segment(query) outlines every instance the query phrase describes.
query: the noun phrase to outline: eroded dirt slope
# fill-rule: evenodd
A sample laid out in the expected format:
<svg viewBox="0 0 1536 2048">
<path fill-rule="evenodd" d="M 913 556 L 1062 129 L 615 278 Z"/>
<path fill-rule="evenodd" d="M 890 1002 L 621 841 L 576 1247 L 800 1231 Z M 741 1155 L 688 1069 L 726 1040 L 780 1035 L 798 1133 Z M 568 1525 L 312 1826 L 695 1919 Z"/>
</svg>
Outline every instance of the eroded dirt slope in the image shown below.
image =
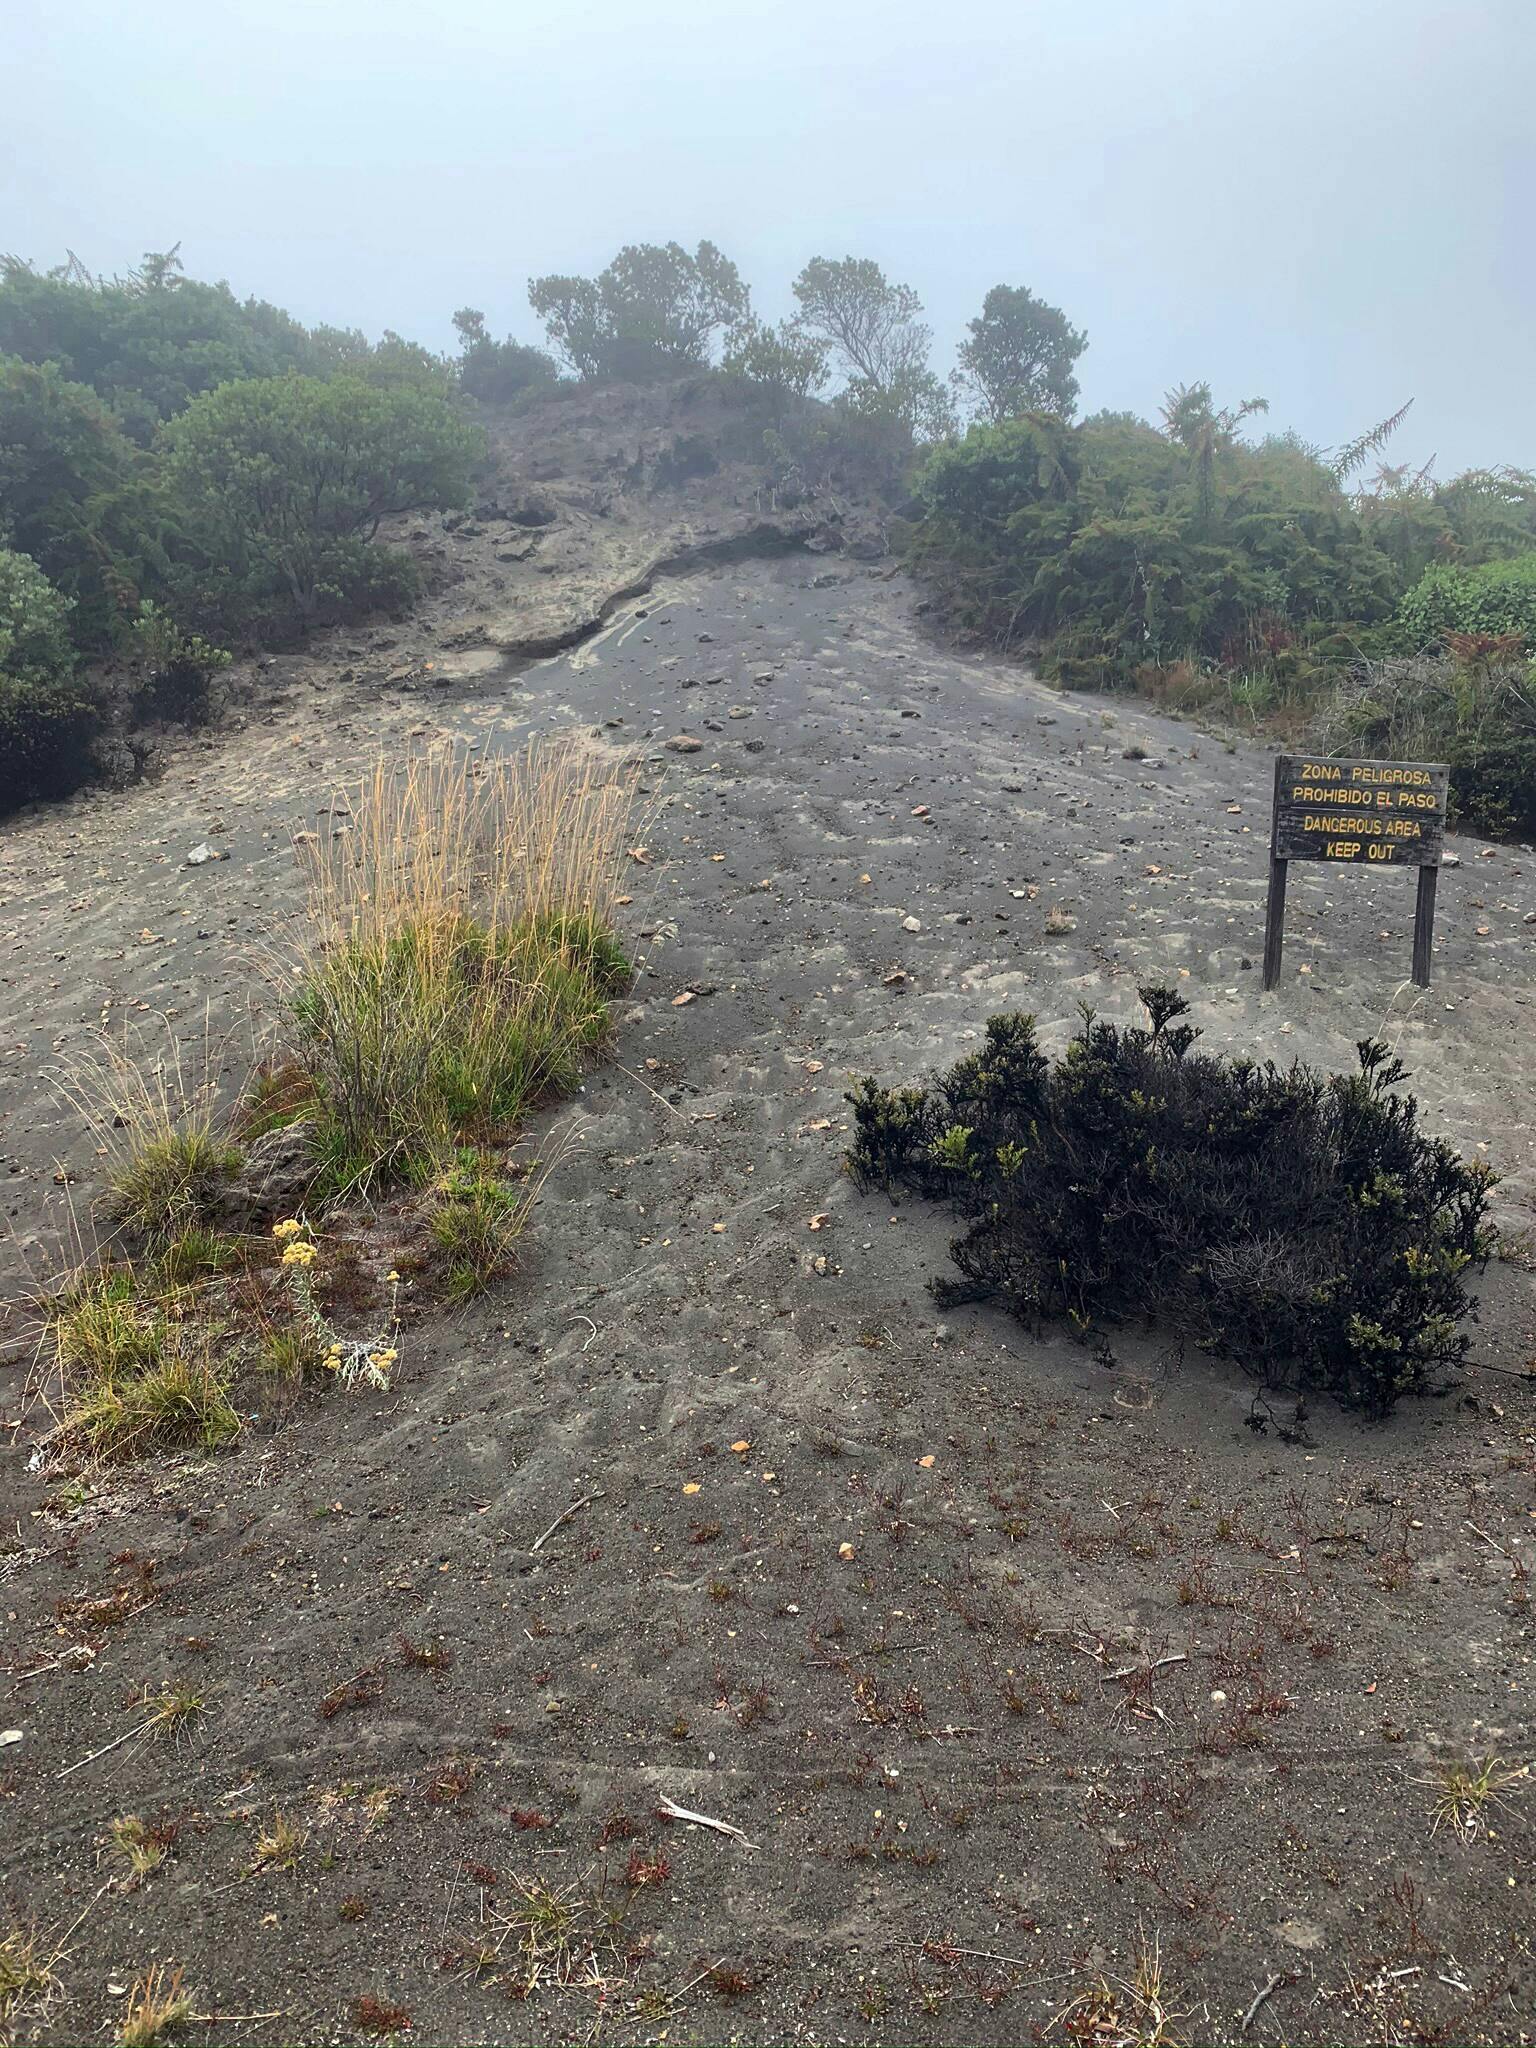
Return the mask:
<svg viewBox="0 0 1536 2048">
<path fill-rule="evenodd" d="M 245 2013 L 244 2041 L 359 2040 L 360 1997 L 408 2011 L 416 2040 L 1026 2040 L 1155 1938 L 1182 2038 L 1327 2041 L 1528 2039 L 1536 1803 L 1516 1787 L 1474 1841 L 1433 1825 L 1442 1764 L 1532 1757 L 1532 1659 L 1524 1564 L 1536 1535 L 1536 1427 L 1521 1367 L 1536 1346 L 1528 1281 L 1496 1271 L 1477 1370 L 1458 1393 L 1374 1428 L 1315 1403 L 1304 1444 L 1251 1430 L 1249 1386 L 1164 1339 L 1125 1343 L 1116 1370 L 980 1310 L 940 1319 L 922 1285 L 943 1264 L 943 1221 L 858 1196 L 838 1172 L 851 1079 L 915 1073 L 965 1051 L 993 1010 L 1033 1008 L 1062 1043 L 1081 1000 L 1128 1017 L 1138 979 L 1179 974 L 1210 1043 L 1339 1064 L 1374 1029 L 1397 1041 L 1435 1125 L 1503 1170 L 1505 1221 L 1531 1220 L 1532 857 L 1463 840 L 1443 883 L 1436 988 L 1408 989 L 1409 878 L 1294 876 L 1286 983 L 1260 995 L 1268 757 L 926 645 L 888 572 L 801 554 L 664 581 L 568 654 L 402 695 L 295 661 L 268 670 L 247 731 L 181 750 L 158 785 L 19 824 L 0 843 L 7 1206 L 34 1262 L 65 1198 L 51 1162 L 91 1168 L 41 1074 L 78 1033 L 141 1003 L 201 1040 L 205 1005 L 234 1072 L 264 930 L 295 888 L 294 832 L 342 828 L 328 793 L 375 750 L 449 732 L 491 747 L 567 729 L 646 756 L 656 801 L 630 914 L 643 965 L 609 1065 L 550 1126 L 576 1140 L 530 1237 L 522 1281 L 488 1311 L 415 1327 L 391 1397 L 313 1396 L 287 1417 L 255 1416 L 233 1457 L 151 1466 L 77 1500 L 13 1462 L 7 1582 L 4 1892 L 14 1908 L 71 1937 L 45 2039 L 91 2038 L 152 1959 L 182 1963 L 202 2013 Z M 520 1881 L 601 1890 L 623 1918 L 605 1989 L 523 1987 L 512 1933 Z M 209 1695 L 183 1744 L 131 1742 L 59 1781 L 57 1773 L 133 1726 L 131 1698 L 176 1679 Z M 181 1817 L 174 1859 L 130 1891 L 106 1830 L 123 1811 Z M 306 1834 L 292 1869 L 254 1868 L 257 1832 L 279 1810 Z M 663 1797 L 734 1824 L 754 1843 L 655 1817 Z M 401 1636 L 452 1652 L 436 1671 L 402 1654 Z M 42 1667 L 82 1642 L 89 1668 Z M 183 866 L 205 840 L 230 858 Z"/>
</svg>

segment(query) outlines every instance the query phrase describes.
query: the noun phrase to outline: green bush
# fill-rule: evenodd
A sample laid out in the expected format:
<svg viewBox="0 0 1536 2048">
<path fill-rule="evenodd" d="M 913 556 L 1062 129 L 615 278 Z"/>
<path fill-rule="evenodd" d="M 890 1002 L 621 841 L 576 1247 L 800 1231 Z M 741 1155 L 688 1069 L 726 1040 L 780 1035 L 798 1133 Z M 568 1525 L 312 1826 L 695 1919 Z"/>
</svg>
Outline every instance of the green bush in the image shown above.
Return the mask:
<svg viewBox="0 0 1536 2048">
<path fill-rule="evenodd" d="M 85 779 L 89 769 L 89 747 L 100 722 L 97 702 L 77 680 L 67 627 L 69 604 L 28 556 L 0 547 L 0 811 L 40 797 L 65 794 Z"/>
<path fill-rule="evenodd" d="M 237 379 L 272 376 L 312 365 L 311 341 L 301 325 L 275 307 L 256 300 L 238 301 L 227 284 L 208 284 L 185 277 L 175 250 L 146 256 L 140 270 L 115 280 L 95 277 L 74 262 L 43 275 L 16 258 L 0 258 L 0 351 L 36 365 L 52 363 L 63 378 L 91 387 L 135 438 L 148 443 L 160 421 L 178 414 L 197 394 Z"/>
<path fill-rule="evenodd" d="M 1510 559 L 1492 561 L 1470 568 L 1446 565 L 1429 568 L 1402 600 L 1398 614 L 1399 623 L 1414 649 L 1445 645 L 1448 635 L 1475 638 L 1521 638 L 1527 650 L 1536 652 L 1536 551 Z"/>
<path fill-rule="evenodd" d="M 487 331 L 482 312 L 465 307 L 454 314 L 453 323 L 462 341 L 457 380 L 465 394 L 484 404 L 506 404 L 553 390 L 560 380 L 554 359 L 545 351 L 510 339 L 496 342 Z"/>
<path fill-rule="evenodd" d="M 1084 1335 L 1124 1321 L 1161 1318 L 1275 1386 L 1325 1389 L 1344 1402 L 1384 1414 L 1401 1394 L 1427 1392 L 1468 1350 L 1466 1271 L 1489 1257 L 1493 1238 L 1485 1216 L 1492 1176 L 1419 1130 L 1415 1099 L 1393 1092 L 1404 1071 L 1380 1044 L 1361 1043 L 1359 1073 L 1346 1076 L 1198 1054 L 1176 991 L 1144 988 L 1151 1029 L 1085 1020 L 1056 1066 L 1039 1047 L 1031 1016 L 990 1019 L 984 1047 L 925 1088 L 886 1089 L 867 1079 L 851 1097 L 857 1127 L 848 1167 L 860 1187 L 904 1188 L 949 1205 L 969 1226 L 950 1248 L 962 1281 L 934 1284 L 941 1302 L 995 1298 L 1023 1320 L 1064 1317 Z"/>
<path fill-rule="evenodd" d="M 553 274 L 529 281 L 529 299 L 558 354 L 578 377 L 590 379 L 644 381 L 670 377 L 709 365 L 715 335 L 749 317 L 751 297 L 735 266 L 711 242 L 700 242 L 692 255 L 677 243 L 627 245 L 595 279 Z"/>
<path fill-rule="evenodd" d="M 163 608 L 149 601 L 142 604 L 131 631 L 134 657 L 143 677 L 136 706 L 142 714 L 167 718 L 190 724 L 202 724 L 208 716 L 209 688 L 213 675 L 230 665 L 232 655 L 195 633 L 184 632 Z"/>
<path fill-rule="evenodd" d="M 1395 573 L 1324 464 L 1283 436 L 1254 448 L 1235 439 L 1232 413 L 1213 413 L 1204 386 L 1170 395 L 1167 433 L 1127 415 L 1096 415 L 1073 427 L 1045 412 L 971 430 L 962 442 L 934 453 L 918 480 L 924 515 L 913 537 L 912 562 L 952 622 L 1004 646 L 1039 644 L 1061 679 L 1129 684 L 1139 669 L 1193 660 L 1251 669 L 1349 626 L 1389 618 L 1399 595 Z"/>
<path fill-rule="evenodd" d="M 209 561 L 200 583 L 216 616 L 269 613 L 275 601 L 306 625 L 325 614 L 355 613 L 409 594 L 411 579 L 401 560 L 372 546 L 382 520 L 393 514 L 466 503 L 482 437 L 443 397 L 410 384 L 383 389 L 349 373 L 327 380 L 293 376 L 228 384 L 197 399 L 161 434 L 167 480 L 190 528 L 199 532 Z"/>
<path fill-rule="evenodd" d="M 753 392 L 761 391 L 782 399 L 804 398 L 823 387 L 829 374 L 827 344 L 799 330 L 792 322 L 783 322 L 775 329 L 751 318 L 740 323 L 730 334 L 723 354 L 722 370 Z"/>
<path fill-rule="evenodd" d="M 69 381 L 54 364 L 33 365 L 14 357 L 0 357 L 0 530 L 8 530 L 9 544 L 32 557 L 72 603 L 70 634 L 81 650 L 98 653 L 110 645 L 142 596 L 158 586 L 169 564 L 175 537 L 147 458 L 127 437 L 100 398 L 87 386 Z"/>
</svg>

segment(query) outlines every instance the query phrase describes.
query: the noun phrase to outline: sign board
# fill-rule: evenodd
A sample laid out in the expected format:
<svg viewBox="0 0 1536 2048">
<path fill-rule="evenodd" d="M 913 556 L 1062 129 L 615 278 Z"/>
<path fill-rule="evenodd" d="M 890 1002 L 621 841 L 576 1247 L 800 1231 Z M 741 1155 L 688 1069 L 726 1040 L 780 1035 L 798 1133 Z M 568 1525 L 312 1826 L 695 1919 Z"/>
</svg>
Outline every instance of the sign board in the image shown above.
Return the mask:
<svg viewBox="0 0 1536 2048">
<path fill-rule="evenodd" d="M 1290 860 L 1317 860 L 1369 868 L 1414 867 L 1418 876 L 1412 970 L 1416 985 L 1429 986 L 1435 893 L 1443 849 L 1449 774 L 1446 765 L 1308 756 L 1282 756 L 1276 760 L 1271 840 L 1270 884 L 1265 936 L 1264 987 L 1273 990 L 1280 974 L 1287 870 Z"/>
<path fill-rule="evenodd" d="M 1375 865 L 1439 865 L 1443 848 L 1448 772 L 1442 765 L 1288 756 L 1278 760 L 1271 854 L 1279 859 L 1318 859 Z"/>
</svg>

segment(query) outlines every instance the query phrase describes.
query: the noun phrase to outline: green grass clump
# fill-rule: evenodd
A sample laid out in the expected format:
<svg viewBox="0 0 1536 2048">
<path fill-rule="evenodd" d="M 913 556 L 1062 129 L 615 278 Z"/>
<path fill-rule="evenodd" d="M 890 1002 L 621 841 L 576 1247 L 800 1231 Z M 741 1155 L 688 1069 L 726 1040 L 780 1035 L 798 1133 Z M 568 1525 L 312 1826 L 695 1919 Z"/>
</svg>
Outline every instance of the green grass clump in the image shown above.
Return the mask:
<svg viewBox="0 0 1536 2048">
<path fill-rule="evenodd" d="M 79 1275 L 52 1306 L 52 1323 L 58 1364 L 67 1385 L 73 1379 L 108 1381 L 154 1367 L 163 1355 L 164 1327 L 160 1319 L 140 1306 L 131 1270 L 109 1267 Z"/>
<path fill-rule="evenodd" d="M 162 1133 L 138 1146 L 127 1147 L 109 1182 L 108 1207 L 113 1217 L 153 1245 L 168 1244 L 185 1229 L 206 1219 L 212 1199 L 240 1165 L 240 1152 L 201 1128 Z"/>
<path fill-rule="evenodd" d="M 307 1072 L 291 1060 L 260 1067 L 253 1075 L 240 1102 L 236 1123 L 237 1132 L 246 1143 L 310 1116 L 316 1108 L 314 1084 Z"/>
<path fill-rule="evenodd" d="M 0 2040 L 9 2040 L 13 2029 L 24 2017 L 33 2016 L 50 2002 L 61 1987 L 54 1965 L 59 1959 L 57 1953 L 48 1953 L 36 1930 L 11 1924 L 0 1933 Z"/>
<path fill-rule="evenodd" d="M 344 942 L 320 962 L 295 1003 L 300 1046 L 314 1078 L 319 1107 L 317 1142 L 325 1182 L 337 1190 L 381 1178 L 421 1184 L 465 1143 L 490 1143 L 511 1134 L 538 1100 L 572 1090 L 609 1027 L 611 997 L 629 982 L 630 964 L 606 934 L 577 918 L 532 920 L 500 933 L 458 917 L 440 923 L 414 922 L 384 937 Z"/>
<path fill-rule="evenodd" d="M 271 1331 L 265 1339 L 260 1356 L 260 1368 L 274 1379 L 290 1384 L 319 1372 L 324 1364 L 324 1354 L 316 1334 L 306 1327 Z"/>
<path fill-rule="evenodd" d="M 465 1300 L 485 1290 L 509 1265 L 533 1198 L 527 1190 L 510 1183 L 485 1159 L 471 1152 L 461 1154 L 459 1161 L 440 1181 L 429 1225 L 431 1237 L 448 1259 L 448 1292 L 454 1300 Z"/>
<path fill-rule="evenodd" d="M 116 1459 L 150 1449 L 197 1445 L 213 1449 L 237 1433 L 241 1422 L 229 1399 L 228 1383 L 208 1359 L 170 1351 L 151 1369 L 117 1381 L 100 1383 L 85 1392 L 67 1417 L 68 1427 L 99 1455 Z"/>
<path fill-rule="evenodd" d="M 131 1272 L 115 1267 L 83 1276 L 52 1309 L 55 1353 L 65 1394 L 64 1432 L 96 1455 L 116 1459 L 146 1450 L 196 1444 L 211 1449 L 238 1432 L 240 1419 L 229 1398 L 229 1375 L 215 1362 L 213 1333 L 194 1322 L 171 1324 L 158 1306 L 141 1301 Z"/>
<path fill-rule="evenodd" d="M 157 1262 L 157 1271 L 170 1287 L 192 1286 L 217 1274 L 227 1271 L 240 1260 L 240 1247 L 236 1241 L 204 1225 L 194 1224 L 184 1229 L 169 1242 Z"/>
</svg>

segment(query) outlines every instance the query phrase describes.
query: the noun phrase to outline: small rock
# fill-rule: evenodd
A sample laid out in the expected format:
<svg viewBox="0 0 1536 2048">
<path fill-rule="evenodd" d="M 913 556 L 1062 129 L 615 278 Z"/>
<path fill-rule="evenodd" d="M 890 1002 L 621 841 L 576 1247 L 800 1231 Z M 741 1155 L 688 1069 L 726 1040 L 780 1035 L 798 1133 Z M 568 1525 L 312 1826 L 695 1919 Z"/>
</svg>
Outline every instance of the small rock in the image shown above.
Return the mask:
<svg viewBox="0 0 1536 2048">
<path fill-rule="evenodd" d="M 902 922 L 902 929 L 909 933 L 919 933 L 922 928 L 920 921 L 917 917 L 909 915 Z"/>
<path fill-rule="evenodd" d="M 694 736 L 682 734 L 671 737 L 664 743 L 667 750 L 682 754 L 690 754 L 702 750 L 703 742 Z"/>
<path fill-rule="evenodd" d="M 302 1118 L 266 1132 L 251 1142 L 241 1165 L 215 1195 L 212 1205 L 215 1221 L 227 1228 L 246 1228 L 269 1218 L 290 1216 L 298 1211 L 315 1179 L 316 1170 L 310 1121 Z"/>
<path fill-rule="evenodd" d="M 743 720 L 752 718 L 755 714 L 753 707 L 747 706 L 732 706 L 729 711 L 729 718 L 733 720 Z"/>
<path fill-rule="evenodd" d="M 196 867 L 212 862 L 229 858 L 227 851 L 213 848 L 205 842 L 193 848 L 187 855 L 184 864 L 189 867 Z"/>
</svg>

